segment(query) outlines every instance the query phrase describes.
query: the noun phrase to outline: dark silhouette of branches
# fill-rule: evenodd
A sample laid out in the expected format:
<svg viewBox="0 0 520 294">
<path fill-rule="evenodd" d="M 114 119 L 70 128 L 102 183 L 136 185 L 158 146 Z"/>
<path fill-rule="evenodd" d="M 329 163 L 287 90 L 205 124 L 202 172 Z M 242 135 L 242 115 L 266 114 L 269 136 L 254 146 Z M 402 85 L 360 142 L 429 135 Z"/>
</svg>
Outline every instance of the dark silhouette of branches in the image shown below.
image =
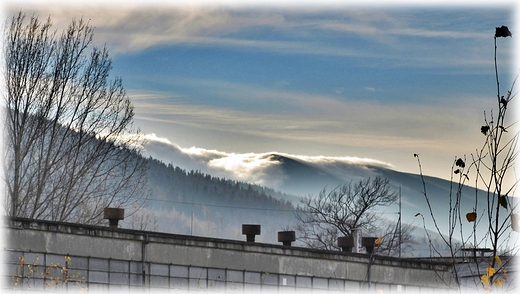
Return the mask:
<svg viewBox="0 0 520 294">
<path fill-rule="evenodd" d="M 455 159 L 452 169 L 452 174 L 450 196 L 448 205 L 449 215 L 449 226 L 447 231 L 443 231 L 438 225 L 435 214 L 432 209 L 426 188 L 418 154 L 413 154 L 417 158 L 423 185 L 423 192 L 436 230 L 441 235 L 451 254 L 449 257 L 453 264 L 455 278 L 460 290 L 462 276 L 458 274 L 460 270 L 469 271 L 460 264 L 461 252 L 473 252 L 472 261 L 475 266 L 470 269 L 470 274 L 477 278 L 474 282 L 480 289 L 489 290 L 495 287 L 500 288 L 504 283 L 509 282 L 511 277 L 507 275 L 506 268 L 518 251 L 518 247 L 511 240 L 511 231 L 517 231 L 516 215 L 516 205 L 511 198 L 515 192 L 518 181 L 513 179 L 514 165 L 517 155 L 518 133 L 511 132 L 513 125 L 507 122 L 507 110 L 516 94 L 513 92 L 517 76 L 514 80 L 506 95 L 501 95 L 497 62 L 497 38 L 504 37 L 511 37 L 512 34 L 506 26 L 496 28 L 494 40 L 495 50 L 494 56 L 497 94 L 497 112 L 484 113 L 484 125 L 480 127 L 480 131 L 485 137 L 484 143 L 481 148 L 474 153 L 469 161 L 464 158 Z M 461 211 L 462 189 L 470 179 L 474 179 L 475 194 L 474 199 L 474 206 L 472 211 Z M 489 251 L 491 255 L 488 259 L 476 255 L 478 251 L 485 252 Z M 479 199 L 479 189 L 485 191 L 485 199 Z M 485 228 L 485 234 L 477 228 Z M 469 224 L 471 230 L 465 230 Z M 432 250 L 440 255 L 439 250 Z M 459 242 L 454 242 L 456 236 Z M 481 246 L 491 246 L 485 249 Z"/>
<path fill-rule="evenodd" d="M 389 180 L 377 175 L 374 179 L 364 179 L 354 184 L 347 184 L 341 185 L 328 192 L 324 189 L 315 197 L 307 197 L 301 198 L 302 207 L 297 211 L 296 216 L 299 222 L 296 228 L 300 241 L 312 248 L 326 249 L 330 250 L 337 249 L 337 238 L 341 236 L 350 236 L 354 230 L 381 234 L 380 238 L 386 236 L 383 240 L 391 244 L 397 245 L 398 241 L 395 235 L 396 229 L 392 226 L 384 225 L 382 220 L 375 210 L 377 207 L 392 205 L 397 199 L 398 195 L 390 190 Z M 407 237 L 401 240 L 410 242 L 412 227 L 406 227 L 404 231 Z M 382 252 L 394 252 L 387 246 L 380 246 Z"/>
<path fill-rule="evenodd" d="M 141 202 L 146 194 L 144 190 L 146 178 L 145 161 L 140 155 L 139 147 L 142 142 L 139 132 L 132 127 L 133 109 L 124 89 L 120 78 L 108 81 L 111 64 L 107 49 L 94 48 L 88 53 L 94 34 L 93 28 L 82 20 L 73 20 L 65 31 L 60 34 L 51 31 L 52 24 L 50 17 L 42 24 L 36 16 L 27 21 L 24 12 L 19 12 L 6 26 L 4 34 L 4 55 L 6 92 L 4 97 L 5 113 L 4 133 L 6 200 L 4 205 L 7 215 L 33 218 L 90 223 L 100 222 L 102 209 L 107 206 L 122 206 Z"/>
</svg>

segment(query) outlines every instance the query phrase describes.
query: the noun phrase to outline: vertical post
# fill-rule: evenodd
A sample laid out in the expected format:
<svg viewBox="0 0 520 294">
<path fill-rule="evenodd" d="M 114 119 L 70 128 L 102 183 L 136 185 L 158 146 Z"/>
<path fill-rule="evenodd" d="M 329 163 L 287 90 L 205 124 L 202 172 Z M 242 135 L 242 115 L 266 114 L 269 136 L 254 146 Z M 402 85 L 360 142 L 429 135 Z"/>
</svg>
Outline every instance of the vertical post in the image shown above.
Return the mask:
<svg viewBox="0 0 520 294">
<path fill-rule="evenodd" d="M 192 237 L 193 235 L 193 216 L 194 218 L 193 214 L 193 210 L 191 216 L 190 234 Z"/>
<path fill-rule="evenodd" d="M 399 217 L 398 221 L 399 231 L 399 250 L 398 257 L 401 258 L 402 234 L 402 201 L 401 190 L 401 186 L 399 186 Z"/>
<path fill-rule="evenodd" d="M 369 262 L 367 268 L 367 278 L 368 292 L 370 292 L 371 288 L 371 267 L 374 260 L 374 258 L 372 254 L 371 254 L 369 258 Z"/>
<path fill-rule="evenodd" d="M 142 286 L 144 290 L 144 288 L 146 284 L 146 269 L 145 254 L 146 244 L 150 243 L 149 242 L 149 237 L 148 235 L 144 235 L 143 237 L 142 248 Z"/>
<path fill-rule="evenodd" d="M 352 252 L 355 253 L 359 253 L 359 249 L 358 248 L 359 241 L 358 230 L 353 228 L 351 233 L 353 237 L 354 241 L 354 245 L 352 249 Z"/>
</svg>

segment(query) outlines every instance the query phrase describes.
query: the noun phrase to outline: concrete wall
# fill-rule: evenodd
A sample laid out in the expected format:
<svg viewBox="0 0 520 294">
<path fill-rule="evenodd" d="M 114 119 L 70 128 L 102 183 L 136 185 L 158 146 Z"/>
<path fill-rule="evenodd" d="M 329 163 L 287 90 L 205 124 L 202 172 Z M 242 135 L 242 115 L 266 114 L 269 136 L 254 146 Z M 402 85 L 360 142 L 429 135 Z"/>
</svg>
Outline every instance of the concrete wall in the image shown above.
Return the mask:
<svg viewBox="0 0 520 294">
<path fill-rule="evenodd" d="M 449 269 L 449 265 L 384 257 L 373 256 L 369 272 L 370 256 L 363 254 L 315 250 L 277 245 L 159 233 L 72 224 L 20 219 L 7 219 L 5 223 L 7 262 L 10 276 L 16 275 L 15 271 L 20 270 L 19 259 L 27 254 L 39 254 L 48 258 L 60 259 L 55 256 L 71 256 L 72 260 L 85 261 L 87 268 L 77 268 L 88 276 L 90 268 L 90 258 L 118 261 L 128 267 L 128 287 L 150 287 L 154 278 L 153 268 L 165 268 L 164 273 L 155 276 L 168 278 L 167 287 L 173 287 L 171 280 L 177 277 L 191 286 L 190 277 L 172 276 L 172 269 L 178 270 L 187 269 L 203 271 L 198 276 L 205 276 L 204 287 L 220 279 L 209 277 L 210 273 L 222 270 L 226 277 L 222 281 L 229 285 L 229 276 L 236 272 L 243 273 L 244 277 L 249 273 L 263 277 L 258 283 L 259 289 L 270 289 L 264 281 L 268 273 L 279 285 L 269 285 L 279 288 L 283 286 L 316 288 L 321 283 L 330 286 L 332 281 L 338 290 L 385 289 L 385 293 L 402 291 L 415 292 L 419 289 L 448 289 L 454 285 Z M 110 279 L 101 279 L 100 284 L 90 280 L 90 274 L 86 282 L 91 290 L 95 285 L 110 284 Z M 110 277 L 110 267 L 99 272 Z M 139 281 L 144 268 L 145 279 L 141 282 L 135 282 L 132 286 L 132 281 Z M 247 283 L 245 278 L 240 278 L 241 283 Z M 43 265 L 50 266 L 47 260 Z M 141 269 L 131 271 L 132 267 Z M 25 262 L 30 263 L 28 259 L 24 257 Z M 241 285 L 242 290 L 249 289 Z"/>
</svg>

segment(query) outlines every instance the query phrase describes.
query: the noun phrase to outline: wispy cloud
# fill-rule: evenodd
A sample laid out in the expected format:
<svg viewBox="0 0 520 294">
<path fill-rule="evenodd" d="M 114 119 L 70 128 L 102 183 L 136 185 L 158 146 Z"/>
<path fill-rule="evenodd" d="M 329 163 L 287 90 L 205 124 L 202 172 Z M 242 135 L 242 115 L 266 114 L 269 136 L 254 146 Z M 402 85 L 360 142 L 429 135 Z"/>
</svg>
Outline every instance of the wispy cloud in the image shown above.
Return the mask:
<svg viewBox="0 0 520 294">
<path fill-rule="evenodd" d="M 248 103 L 254 106 L 247 109 L 232 108 L 233 102 L 219 105 L 193 105 L 175 101 L 164 94 L 164 102 L 156 92 L 153 99 L 144 99 L 142 95 L 134 101 L 138 120 L 169 125 L 176 125 L 220 134 L 232 141 L 240 138 L 252 136 L 266 140 L 284 140 L 293 144 L 297 142 L 360 148 L 370 148 L 383 145 L 385 149 L 408 150 L 413 154 L 414 150 L 428 150 L 435 152 L 445 149 L 447 145 L 453 145 L 454 151 L 478 140 L 470 130 L 480 123 L 476 114 L 482 113 L 480 108 L 488 103 L 484 98 L 472 97 L 447 97 L 429 105 L 400 105 L 379 103 L 375 101 L 340 101 L 332 97 L 314 95 L 269 89 L 262 91 L 261 87 L 253 91 L 233 91 L 231 85 L 227 92 L 222 95 L 240 102 L 240 96 L 235 97 L 236 93 L 248 93 Z M 275 102 L 279 110 L 262 109 L 262 103 L 268 105 Z M 461 142 L 465 142 L 464 146 L 455 144 L 454 138 Z M 238 85 L 240 90 L 247 86 Z"/>
<path fill-rule="evenodd" d="M 377 160 L 368 158 L 346 157 L 314 156 L 309 156 L 280 153 L 275 151 L 262 153 L 231 153 L 194 147 L 184 148 L 152 133 L 146 135 L 147 143 L 145 147 L 145 155 L 153 157 L 167 164 L 171 163 L 182 168 L 189 170 L 196 170 L 216 176 L 231 179 L 277 188 L 284 183 L 287 177 L 281 167 L 281 163 L 271 157 L 275 154 L 305 162 L 312 165 L 319 165 L 323 168 L 328 168 L 333 172 L 334 166 L 338 164 L 354 165 L 360 168 L 367 166 L 378 166 L 388 168 L 394 168 L 391 164 Z"/>
<path fill-rule="evenodd" d="M 409 66 L 462 65 L 483 65 L 483 53 L 477 54 L 471 58 L 462 58 L 464 54 L 472 51 L 473 43 L 467 40 L 481 40 L 488 37 L 489 32 L 470 27 L 458 26 L 448 18 L 442 20 L 455 25 L 448 28 L 421 28 L 420 21 L 384 8 L 378 11 L 365 9 L 348 10 L 344 9 L 332 10 L 329 6 L 284 9 L 276 8 L 230 8 L 215 6 L 170 6 L 166 5 L 146 6 L 130 6 L 124 7 L 96 6 L 41 6 L 29 7 L 28 13 L 36 12 L 44 17 L 49 13 L 57 26 L 64 27 L 73 16 L 89 19 L 91 24 L 97 28 L 95 42 L 100 45 L 107 44 L 112 55 L 137 52 L 150 48 L 165 45 L 221 46 L 280 52 L 287 54 L 307 54 L 358 57 L 374 59 L 394 58 Z M 401 49 L 408 46 L 407 52 L 413 52 L 413 47 L 420 49 L 428 38 L 440 38 L 459 42 L 457 52 L 446 52 L 439 46 L 434 54 L 425 56 L 421 54 L 404 57 Z M 338 41 L 346 37 L 355 37 L 363 40 L 363 47 L 350 46 Z M 13 6 L 13 12 L 20 8 Z M 383 52 L 381 46 L 387 49 Z"/>
<path fill-rule="evenodd" d="M 243 9 L 239 10 L 199 7 L 165 9 L 158 7 L 145 9 L 119 12 L 113 17 L 93 18 L 93 24 L 98 27 L 97 37 L 111 46 L 111 52 L 115 54 L 132 51 L 138 51 L 161 45 L 178 45 L 221 46 L 281 52 L 288 54 L 305 54 L 371 58 L 369 59 L 397 58 L 402 63 L 415 66 L 448 65 L 484 65 L 483 60 L 488 60 L 479 55 L 471 58 L 461 58 L 475 47 L 469 40 L 481 40 L 489 36 L 489 32 L 476 31 L 469 27 L 456 27 L 459 29 L 430 29 L 415 27 L 416 23 L 409 23 L 405 20 L 400 20 L 404 16 L 390 13 L 361 10 L 352 12 L 344 11 L 333 13 L 326 9 L 306 10 Z M 403 47 L 407 47 L 406 52 L 422 51 L 425 41 L 430 38 L 457 40 L 459 51 L 445 52 L 441 46 L 434 53 L 427 56 L 408 54 L 407 59 L 402 55 Z M 336 42 L 352 35 L 365 40 L 362 48 Z M 427 43 L 433 49 L 439 45 Z M 380 46 L 386 47 L 384 54 Z M 323 18 L 323 12 L 330 17 Z"/>
<path fill-rule="evenodd" d="M 57 30 L 66 26 L 72 18 L 84 17 L 96 28 L 94 41 L 97 46 L 107 45 L 114 60 L 114 70 L 123 77 L 135 106 L 136 119 L 143 129 L 173 138 L 179 138 L 178 142 L 236 152 L 259 152 L 234 161 L 216 151 L 202 150 L 218 170 L 251 157 L 260 162 L 256 155 L 279 146 L 293 153 L 326 154 L 363 154 L 372 150 L 367 156 L 393 163 L 418 150 L 431 155 L 435 164 L 449 147 L 451 154 L 465 154 L 480 144 L 479 128 L 483 111 L 492 108 L 483 98 L 469 96 L 494 95 L 483 86 L 486 77 L 493 86 L 493 28 L 510 16 L 507 7 L 496 9 L 427 8 L 357 7 L 349 9 L 344 6 L 330 7 L 315 5 L 295 7 L 192 5 L 98 5 L 47 5 L 34 1 L 23 7 L 28 15 L 51 16 Z M 500 45 L 501 55 L 499 62 L 510 63 L 509 55 L 515 49 L 508 40 Z M 6 13 L 11 15 L 19 10 L 21 4 L 11 1 Z M 261 164 L 242 167 L 236 163 L 235 169 L 250 170 L 266 168 Z M 207 160 L 201 160 L 200 165 L 208 168 Z"/>
</svg>

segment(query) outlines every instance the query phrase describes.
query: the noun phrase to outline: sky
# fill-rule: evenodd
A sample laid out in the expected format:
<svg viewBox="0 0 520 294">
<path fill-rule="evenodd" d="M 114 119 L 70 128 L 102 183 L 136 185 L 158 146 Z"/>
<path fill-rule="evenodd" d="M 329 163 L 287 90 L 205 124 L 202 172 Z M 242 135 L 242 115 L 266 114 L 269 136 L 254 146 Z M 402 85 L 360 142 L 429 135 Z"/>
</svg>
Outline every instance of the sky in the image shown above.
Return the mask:
<svg viewBox="0 0 520 294">
<path fill-rule="evenodd" d="M 519 67 L 515 59 L 517 22 L 515 1 L 494 1 L 492 6 L 473 1 L 459 2 L 434 2 L 418 5 L 397 1 L 392 6 L 370 1 L 343 4 L 339 1 L 278 4 L 274 1 L 239 4 L 229 1 L 207 2 L 203 1 L 181 2 L 174 5 L 161 1 L 143 2 L 115 2 L 111 7 L 99 1 L 67 3 L 62 1 L 8 1 L 4 2 L 1 12 L 3 20 L 22 9 L 29 15 L 35 14 L 43 19 L 50 15 L 56 29 L 62 29 L 74 18 L 86 18 L 95 27 L 94 46 L 107 46 L 113 62 L 112 74 L 121 78 L 135 109 L 135 124 L 153 141 L 171 144 L 187 154 L 218 154 L 224 169 L 225 163 L 246 166 L 261 154 L 275 152 L 310 158 L 337 158 L 379 163 L 404 172 L 419 173 L 419 168 L 414 154 L 420 154 L 423 173 L 449 179 L 454 159 L 469 155 L 482 146 L 484 138 L 480 131 L 486 113 L 497 106 L 493 39 L 495 28 L 506 24 L 513 33 L 513 38 L 499 38 L 497 58 L 502 94 L 507 91 Z"/>
</svg>

